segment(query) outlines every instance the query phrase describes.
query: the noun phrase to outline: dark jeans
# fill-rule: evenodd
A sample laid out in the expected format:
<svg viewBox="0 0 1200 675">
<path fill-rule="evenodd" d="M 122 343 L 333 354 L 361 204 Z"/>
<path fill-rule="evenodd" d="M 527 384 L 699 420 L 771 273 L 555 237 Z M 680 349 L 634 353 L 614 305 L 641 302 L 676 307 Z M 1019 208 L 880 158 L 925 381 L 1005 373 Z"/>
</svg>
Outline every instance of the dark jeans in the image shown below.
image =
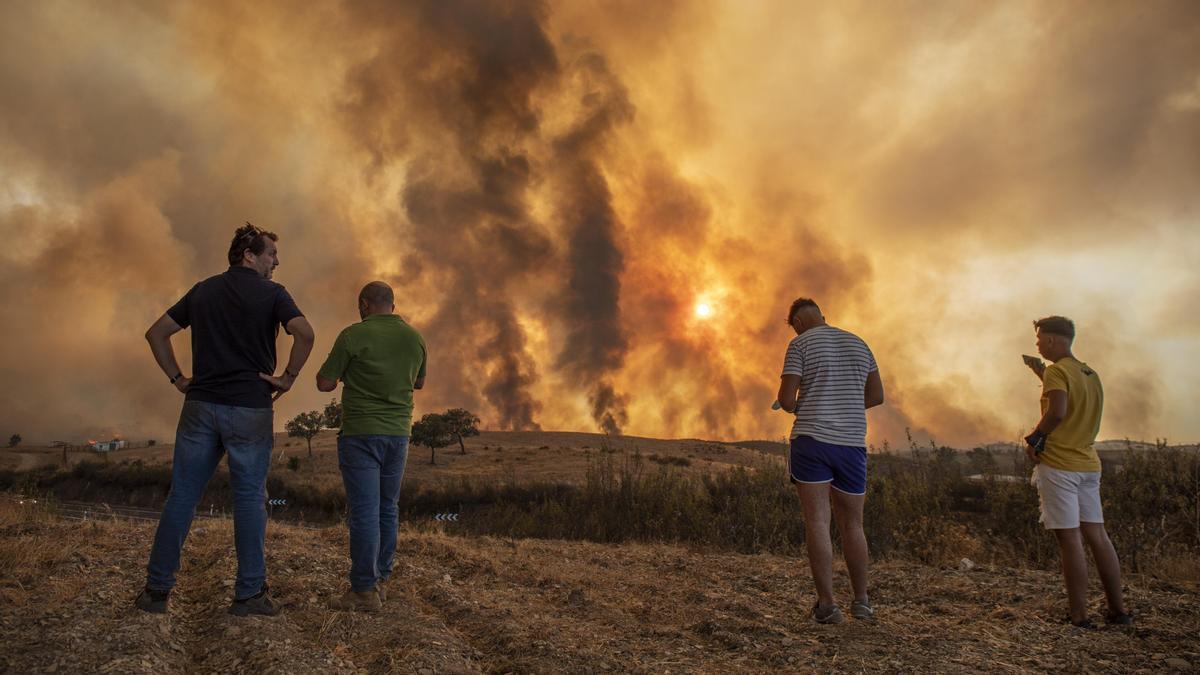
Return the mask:
<svg viewBox="0 0 1200 675">
<path fill-rule="evenodd" d="M 396 545 L 398 525 L 398 499 L 407 456 L 409 437 L 389 435 L 352 435 L 338 437 L 338 458 L 347 497 L 351 564 L 349 576 L 352 590 L 358 592 L 368 591 L 390 576 Z"/>
<path fill-rule="evenodd" d="M 273 445 L 273 412 L 271 408 L 250 408 L 220 405 L 188 400 L 183 407 L 176 433 L 171 488 L 158 525 L 148 565 L 147 588 L 167 591 L 174 587 L 182 549 L 194 517 L 195 509 L 222 456 L 226 454 L 234 500 L 234 539 L 238 563 L 235 599 L 249 598 L 260 591 L 266 579 L 264 544 L 266 524 L 265 486 Z"/>
</svg>

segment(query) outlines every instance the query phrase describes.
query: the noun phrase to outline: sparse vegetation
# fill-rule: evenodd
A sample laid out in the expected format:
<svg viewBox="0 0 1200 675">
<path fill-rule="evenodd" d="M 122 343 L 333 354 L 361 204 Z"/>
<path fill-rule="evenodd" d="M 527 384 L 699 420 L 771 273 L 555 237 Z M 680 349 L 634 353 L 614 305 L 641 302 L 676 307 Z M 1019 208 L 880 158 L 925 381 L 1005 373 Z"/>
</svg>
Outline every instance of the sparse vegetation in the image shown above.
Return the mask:
<svg viewBox="0 0 1200 675">
<path fill-rule="evenodd" d="M 515 538 L 577 539 L 605 542 L 682 542 L 710 549 L 800 554 L 804 535 L 798 500 L 785 478 L 783 457 L 764 455 L 744 466 L 717 465 L 691 460 L 679 453 L 694 446 L 645 454 L 606 447 L 608 453 L 591 450 L 579 480 L 517 478 L 520 467 L 512 455 L 536 454 L 534 445 L 526 452 L 504 453 L 503 469 L 478 478 L 439 470 L 427 478 L 406 477 L 399 508 L 408 521 L 447 511 L 461 512 L 462 520 L 452 527 L 454 532 Z M 982 563 L 1027 564 L 1050 570 L 1059 564 L 1054 540 L 1038 523 L 1037 493 L 1024 478 L 1004 474 L 1026 460 L 1017 448 L 956 452 L 930 444 L 903 453 L 872 455 L 865 522 L 873 557 L 913 559 L 936 565 L 956 565 L 963 556 Z M 1134 449 L 1106 455 L 1103 493 L 1108 528 L 1127 570 L 1181 580 L 1200 580 L 1194 560 L 1200 553 L 1200 452 L 1161 446 L 1156 450 Z M 132 463 L 105 465 L 92 461 L 61 472 L 49 467 L 30 473 L 0 473 L 0 487 L 35 495 L 153 507 L 161 505 L 170 483 L 170 465 Z M 346 504 L 340 482 L 313 471 L 288 471 L 269 476 L 269 493 L 289 500 L 289 511 L 279 517 L 329 521 L 340 519 Z M 228 476 L 219 471 L 209 486 L 202 508 L 229 503 Z M 429 447 L 428 418 L 415 424 L 412 443 Z M 448 431 L 434 429 L 431 453 L 454 442 Z M 503 457 L 498 453 L 487 458 L 488 467 Z M 293 458 L 288 467 L 299 469 L 301 460 Z"/>
<path fill-rule="evenodd" d="M 319 433 L 325 423 L 325 417 L 320 411 L 315 411 L 302 412 L 285 424 L 285 429 L 289 436 L 303 438 L 307 443 L 309 458 L 313 456 L 311 439 Z"/>
<path fill-rule="evenodd" d="M 650 454 L 648 457 L 649 461 L 663 465 L 671 465 L 684 467 L 692 465 L 689 457 L 669 456 L 664 456 L 657 454 Z"/>
<path fill-rule="evenodd" d="M 436 413 L 428 413 L 419 420 L 413 423 L 410 435 L 410 444 L 425 446 L 431 450 L 431 457 L 430 464 L 436 464 L 436 450 L 449 445 L 454 442 L 455 437 L 448 425 L 444 416 Z"/>
<path fill-rule="evenodd" d="M 8 447 L 12 448 L 18 446 L 22 442 L 22 438 L 20 434 L 13 434 L 10 438 L 8 443 Z"/>
<path fill-rule="evenodd" d="M 447 429 L 460 446 L 460 454 L 466 454 L 465 445 L 463 439 L 466 437 L 479 436 L 480 418 L 464 408 L 454 408 L 446 411 L 442 416 Z"/>
<path fill-rule="evenodd" d="M 324 426 L 329 429 L 340 429 L 342 425 L 343 413 L 342 403 L 336 399 L 332 399 L 325 407 L 322 413 Z"/>
</svg>

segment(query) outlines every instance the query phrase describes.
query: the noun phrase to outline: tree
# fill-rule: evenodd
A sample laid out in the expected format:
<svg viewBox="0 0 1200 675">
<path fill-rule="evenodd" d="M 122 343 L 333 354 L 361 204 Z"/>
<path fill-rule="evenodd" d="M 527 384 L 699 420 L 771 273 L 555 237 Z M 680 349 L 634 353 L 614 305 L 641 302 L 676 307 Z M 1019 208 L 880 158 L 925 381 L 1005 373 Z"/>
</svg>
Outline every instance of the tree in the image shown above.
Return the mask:
<svg viewBox="0 0 1200 675">
<path fill-rule="evenodd" d="M 21 434 L 14 434 L 10 437 L 8 447 L 15 447 L 21 443 L 22 439 Z"/>
<path fill-rule="evenodd" d="M 307 441 L 309 458 L 313 458 L 311 440 L 322 428 L 325 416 L 320 412 L 315 410 L 301 413 L 286 423 L 285 428 L 289 437 L 296 437 L 303 438 Z"/>
<path fill-rule="evenodd" d="M 325 406 L 323 413 L 323 423 L 326 428 L 333 429 L 340 429 L 342 425 L 343 415 L 343 410 L 341 402 L 334 398 L 330 403 Z"/>
<path fill-rule="evenodd" d="M 446 423 L 449 431 L 460 446 L 461 454 L 465 454 L 465 445 L 463 441 L 463 437 L 479 436 L 478 426 L 481 420 L 468 410 L 460 408 L 448 409 L 442 416 Z"/>
<path fill-rule="evenodd" d="M 436 413 L 429 413 L 413 424 L 410 437 L 411 444 L 427 446 L 431 451 L 431 464 L 436 464 L 436 449 L 448 446 L 454 442 L 455 436 L 450 429 L 444 416 Z"/>
</svg>

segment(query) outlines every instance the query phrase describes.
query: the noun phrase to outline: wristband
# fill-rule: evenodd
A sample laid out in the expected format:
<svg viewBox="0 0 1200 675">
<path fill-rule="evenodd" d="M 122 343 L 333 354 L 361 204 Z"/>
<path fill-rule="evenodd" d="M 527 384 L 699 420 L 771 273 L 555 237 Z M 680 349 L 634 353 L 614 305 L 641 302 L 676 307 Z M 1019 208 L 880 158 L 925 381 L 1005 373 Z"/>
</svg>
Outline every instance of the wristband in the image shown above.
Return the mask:
<svg viewBox="0 0 1200 675">
<path fill-rule="evenodd" d="M 294 379 L 298 378 L 298 373 L 294 373 L 290 372 L 287 368 L 285 368 L 284 373 L 284 375 L 288 375 Z"/>
<path fill-rule="evenodd" d="M 183 374 L 180 372 L 174 376 L 169 378 L 169 380 L 171 384 L 175 384 L 175 382 L 183 377 Z"/>
<path fill-rule="evenodd" d="M 1025 437 L 1025 441 L 1029 447 L 1033 448 L 1035 454 L 1039 454 L 1045 450 L 1046 434 L 1035 428 L 1032 433 Z"/>
</svg>

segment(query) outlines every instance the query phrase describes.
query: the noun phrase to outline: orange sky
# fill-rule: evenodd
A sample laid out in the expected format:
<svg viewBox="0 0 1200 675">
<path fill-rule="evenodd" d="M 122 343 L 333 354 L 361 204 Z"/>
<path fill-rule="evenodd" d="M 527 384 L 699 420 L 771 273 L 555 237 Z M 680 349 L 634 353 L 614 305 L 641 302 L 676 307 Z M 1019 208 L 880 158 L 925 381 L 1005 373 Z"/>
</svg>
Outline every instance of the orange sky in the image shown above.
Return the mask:
<svg viewBox="0 0 1200 675">
<path fill-rule="evenodd" d="M 245 219 L 280 233 L 277 275 L 315 325 L 318 342 L 301 386 L 278 402 L 276 425 L 329 399 L 308 384 L 340 328 L 356 319 L 354 296 L 365 281 L 384 278 L 398 291 L 398 310 L 424 332 L 431 348 L 429 387 L 418 395 L 418 414 L 459 405 L 478 412 L 490 428 L 609 429 L 635 435 L 731 439 L 783 437 L 789 419 L 769 410 L 790 331 L 782 321 L 793 297 L 814 296 L 832 323 L 863 335 L 879 360 L 890 403 L 869 413 L 871 443 L 903 442 L 905 429 L 955 445 L 1013 439 L 1036 421 L 1038 382 L 1021 366 L 1020 354 L 1034 351 L 1031 319 L 1057 312 L 1077 319 L 1076 353 L 1102 373 L 1108 401 L 1101 437 L 1197 439 L 1200 256 L 1200 10 L 1194 2 L 1072 3 L 410 2 L 292 3 L 46 2 L 0 6 L 0 327 L 0 431 L 39 440 L 120 434 L 169 438 L 181 403 L 154 364 L 141 333 L 196 280 L 221 271 L 231 232 Z"/>
</svg>

